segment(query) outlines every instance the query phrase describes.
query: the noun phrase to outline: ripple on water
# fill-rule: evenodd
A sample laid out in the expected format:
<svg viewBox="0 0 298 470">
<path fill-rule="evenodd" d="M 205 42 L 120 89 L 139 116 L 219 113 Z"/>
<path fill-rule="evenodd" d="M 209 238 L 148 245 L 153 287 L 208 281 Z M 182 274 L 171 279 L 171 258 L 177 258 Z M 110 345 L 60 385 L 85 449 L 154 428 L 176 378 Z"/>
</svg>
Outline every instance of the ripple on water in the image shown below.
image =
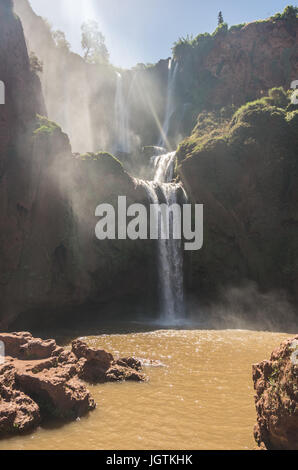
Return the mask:
<svg viewBox="0 0 298 470">
<path fill-rule="evenodd" d="M 256 415 L 254 407 L 254 395 L 251 376 L 251 365 L 268 357 L 273 349 L 289 335 L 284 334 L 235 330 L 216 331 L 184 330 L 160 330 L 155 332 L 93 336 L 81 338 L 91 346 L 107 349 L 115 355 L 128 356 L 133 355 L 141 359 L 146 367 L 145 372 L 150 378 L 150 382 L 142 384 L 131 383 L 95 385 L 89 386 L 91 392 L 98 404 L 97 409 L 79 421 L 54 429 L 40 428 L 28 436 L 10 438 L 0 441 L 0 449 L 157 449 L 251 449 L 255 447 L 252 433 Z"/>
</svg>

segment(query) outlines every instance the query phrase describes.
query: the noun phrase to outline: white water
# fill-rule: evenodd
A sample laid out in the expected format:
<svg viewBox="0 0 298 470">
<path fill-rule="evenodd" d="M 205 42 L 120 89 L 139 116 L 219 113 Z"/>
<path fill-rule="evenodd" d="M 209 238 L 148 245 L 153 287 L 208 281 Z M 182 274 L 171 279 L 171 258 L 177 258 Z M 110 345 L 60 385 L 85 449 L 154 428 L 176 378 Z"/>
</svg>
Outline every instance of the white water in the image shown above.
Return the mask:
<svg viewBox="0 0 298 470">
<path fill-rule="evenodd" d="M 128 116 L 127 106 L 124 99 L 123 80 L 122 75 L 117 71 L 117 80 L 115 102 L 115 124 L 116 142 L 114 152 L 117 153 L 119 152 L 128 153 L 130 152 L 130 134 L 128 122 L 129 121 Z"/>
<path fill-rule="evenodd" d="M 174 113 L 175 109 L 174 93 L 175 93 L 176 80 L 178 69 L 178 62 L 173 67 L 173 62 L 171 59 L 169 62 L 168 83 L 167 96 L 166 111 L 165 118 L 160 139 L 159 143 L 158 145 L 162 147 L 169 147 L 168 142 L 168 134 L 169 132 L 171 119 Z"/>
<path fill-rule="evenodd" d="M 183 265 L 183 261 L 182 240 L 173 239 L 173 220 L 170 226 L 170 239 L 163 239 L 161 236 L 161 227 L 159 227 L 159 235 L 157 243 L 159 285 L 161 314 L 159 322 L 168 325 L 176 325 L 182 322 L 184 318 Z M 172 183 L 176 153 L 172 152 L 167 154 L 156 156 L 151 159 L 155 169 L 154 181 L 138 181 L 145 187 L 150 203 L 156 205 L 156 217 L 158 217 L 158 205 L 163 202 L 170 206 L 177 203 L 177 196 L 179 191 L 183 190 L 182 186 L 176 183 Z M 163 196 L 163 201 L 159 201 L 159 194 Z"/>
</svg>

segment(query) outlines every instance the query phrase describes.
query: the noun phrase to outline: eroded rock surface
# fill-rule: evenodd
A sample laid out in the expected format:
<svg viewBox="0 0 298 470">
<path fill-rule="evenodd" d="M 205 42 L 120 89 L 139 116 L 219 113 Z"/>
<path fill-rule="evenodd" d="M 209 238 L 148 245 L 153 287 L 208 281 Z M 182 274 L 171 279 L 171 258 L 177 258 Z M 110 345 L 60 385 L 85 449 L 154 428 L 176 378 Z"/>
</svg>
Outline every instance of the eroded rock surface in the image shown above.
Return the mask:
<svg viewBox="0 0 298 470">
<path fill-rule="evenodd" d="M 255 398 L 257 414 L 257 424 L 255 425 L 254 434 L 257 444 L 262 448 L 270 450 L 298 450 L 298 335 L 295 338 L 284 341 L 272 354 L 270 360 L 266 360 L 253 366 L 253 379 L 256 392 Z"/>
<path fill-rule="evenodd" d="M 43 340 L 39 338 L 34 338 L 28 331 L 8 334 L 0 334 L 0 341 L 4 342 L 6 354 L 4 364 L 0 365 L 0 436 L 8 434 L 25 432 L 35 429 L 44 419 L 55 418 L 69 420 L 78 418 L 96 407 L 95 403 L 82 379 L 94 383 L 129 380 L 144 381 L 145 377 L 141 372 L 141 364 L 136 358 L 128 358 L 116 359 L 109 353 L 103 350 L 88 347 L 86 343 L 80 340 L 73 341 L 71 351 L 57 346 L 55 340 Z"/>
<path fill-rule="evenodd" d="M 77 340 L 72 343 L 72 351 L 78 359 L 81 359 L 81 364 L 79 373 L 79 377 L 87 381 L 100 383 L 101 382 L 130 380 L 135 381 L 145 381 L 145 376 L 140 371 L 142 367 L 140 362 L 134 358 L 124 358 L 116 360 L 112 355 L 103 350 L 98 350 L 88 347 L 84 342 Z"/>
</svg>

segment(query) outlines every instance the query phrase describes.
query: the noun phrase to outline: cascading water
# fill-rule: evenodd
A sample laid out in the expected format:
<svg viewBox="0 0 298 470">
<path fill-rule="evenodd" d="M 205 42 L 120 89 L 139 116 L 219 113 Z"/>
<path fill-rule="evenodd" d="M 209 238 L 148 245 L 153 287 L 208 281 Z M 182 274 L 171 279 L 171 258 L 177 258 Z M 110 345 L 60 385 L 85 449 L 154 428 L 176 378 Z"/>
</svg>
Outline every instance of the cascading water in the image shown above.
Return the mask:
<svg viewBox="0 0 298 470">
<path fill-rule="evenodd" d="M 167 137 L 169 132 L 171 119 L 174 113 L 175 109 L 174 93 L 175 93 L 176 80 L 178 69 L 178 63 L 174 63 L 171 58 L 169 62 L 168 81 L 167 97 L 166 108 L 165 118 L 161 135 L 160 140 L 158 145 L 161 147 L 168 147 L 168 141 Z"/>
<path fill-rule="evenodd" d="M 116 142 L 114 150 L 116 154 L 120 152 L 123 153 L 130 153 L 130 137 L 128 121 L 129 121 L 128 114 L 127 106 L 125 102 L 124 96 L 123 85 L 123 79 L 121 74 L 117 71 L 116 97 L 115 95 L 115 126 Z"/>
<path fill-rule="evenodd" d="M 184 316 L 183 271 L 183 263 L 182 240 L 173 238 L 173 223 L 170 223 L 170 239 L 162 239 L 160 230 L 157 244 L 158 256 L 158 269 L 161 305 L 161 316 L 160 321 L 168 325 L 173 325 L 178 324 L 183 320 Z M 180 190 L 185 195 L 182 185 L 171 182 L 173 178 L 176 152 L 172 152 L 167 154 L 157 156 L 152 158 L 152 162 L 155 170 L 154 181 L 148 181 L 141 180 L 137 181 L 145 187 L 150 203 L 156 207 L 156 217 L 158 217 L 158 205 L 163 202 L 170 206 L 178 203 L 178 194 Z"/>
</svg>

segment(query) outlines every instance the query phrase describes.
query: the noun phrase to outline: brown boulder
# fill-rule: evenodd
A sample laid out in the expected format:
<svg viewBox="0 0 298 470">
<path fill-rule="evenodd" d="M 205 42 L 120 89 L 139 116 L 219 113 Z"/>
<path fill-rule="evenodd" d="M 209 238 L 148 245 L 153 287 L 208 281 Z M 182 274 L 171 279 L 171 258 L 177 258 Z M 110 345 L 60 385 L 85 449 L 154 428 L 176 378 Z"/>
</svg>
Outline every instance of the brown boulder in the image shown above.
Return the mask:
<svg viewBox="0 0 298 470">
<path fill-rule="evenodd" d="M 272 354 L 270 360 L 263 361 L 259 364 L 253 365 L 253 376 L 254 386 L 256 393 L 255 399 L 257 414 L 257 423 L 254 429 L 255 440 L 260 447 L 271 450 L 298 450 L 298 335 L 295 338 L 284 341 Z"/>
<path fill-rule="evenodd" d="M 22 359 L 43 359 L 59 353 L 63 351 L 63 349 L 58 347 L 55 340 L 43 340 L 39 338 L 33 338 L 31 334 L 27 332 L 17 332 L 19 333 L 4 334 L 0 334 L 0 341 L 4 342 L 5 348 L 5 354 L 12 357 Z"/>
<path fill-rule="evenodd" d="M 0 334 L 0 341 L 4 342 L 5 348 L 5 352 L 6 356 L 19 357 L 21 348 L 21 346 L 25 345 L 31 338 L 32 340 L 32 335 L 28 332 L 18 332 L 20 333 Z"/>
<path fill-rule="evenodd" d="M 72 342 L 72 352 L 82 361 L 79 373 L 79 377 L 87 381 L 95 383 L 101 383 L 113 381 L 122 381 L 126 380 L 143 381 L 145 380 L 145 376 L 139 372 L 142 367 L 140 361 L 132 357 L 115 360 L 112 355 L 103 350 L 88 347 L 85 343 L 80 340 L 77 340 Z"/>
<path fill-rule="evenodd" d="M 39 406 L 28 396 L 27 396 L 21 391 L 15 388 L 15 370 L 12 364 L 8 363 L 0 367 L 0 435 L 11 433 L 22 433 L 37 427 L 41 420 Z"/>
<path fill-rule="evenodd" d="M 5 344 L 5 362 L 0 367 L 0 435 L 25 432 L 34 428 L 44 419 L 55 418 L 70 420 L 79 417 L 94 409 L 96 405 L 89 391 L 80 379 L 96 383 L 127 380 L 144 381 L 146 377 L 140 373 L 142 363 L 133 357 L 114 360 L 113 356 L 104 350 L 91 348 L 85 343 L 79 340 L 73 341 L 71 351 L 58 347 L 54 340 L 44 340 L 37 338 L 33 338 L 31 333 L 23 333 L 1 334 L 0 338 Z"/>
<path fill-rule="evenodd" d="M 32 372 L 20 371 L 16 371 L 16 382 L 24 392 L 33 397 L 39 405 L 41 410 L 44 414 L 64 419 L 75 419 L 85 414 L 96 407 L 94 400 L 92 399 L 88 390 L 76 377 L 77 373 L 76 365 L 69 365 L 62 367 L 50 368 L 36 373 Z"/>
</svg>

